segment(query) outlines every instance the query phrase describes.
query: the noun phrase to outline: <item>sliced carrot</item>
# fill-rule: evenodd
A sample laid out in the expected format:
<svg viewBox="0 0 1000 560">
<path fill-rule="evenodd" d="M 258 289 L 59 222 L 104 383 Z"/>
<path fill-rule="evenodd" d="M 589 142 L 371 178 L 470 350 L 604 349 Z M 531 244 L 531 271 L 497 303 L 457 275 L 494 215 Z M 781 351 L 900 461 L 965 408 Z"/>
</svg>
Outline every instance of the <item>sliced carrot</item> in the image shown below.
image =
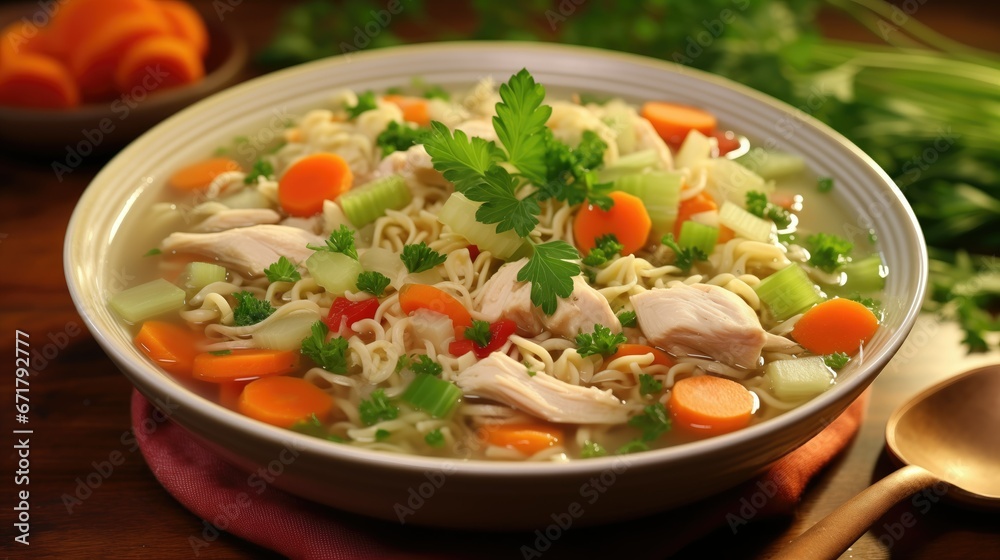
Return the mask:
<svg viewBox="0 0 1000 560">
<path fill-rule="evenodd" d="M 661 138 L 670 145 L 677 146 L 682 144 L 688 133 L 692 130 L 697 130 L 706 136 L 712 134 L 718 124 L 715 116 L 699 108 L 674 103 L 651 101 L 645 103 L 641 109 L 641 116 L 648 120 Z"/>
<path fill-rule="evenodd" d="M 207 188 L 217 176 L 223 173 L 240 170 L 240 165 L 234 160 L 223 157 L 212 158 L 184 167 L 173 174 L 168 180 L 168 185 L 175 189 L 183 191 L 193 191 Z"/>
<path fill-rule="evenodd" d="M 105 22 L 94 35 L 81 42 L 69 55 L 69 64 L 71 72 L 78 84 L 84 99 L 97 101 L 109 99 L 115 95 L 115 74 L 120 64 L 133 45 L 148 37 L 167 34 L 169 26 L 157 10 L 147 13 L 118 15 Z"/>
<path fill-rule="evenodd" d="M 588 205 L 581 207 L 574 220 L 573 228 L 576 245 L 585 255 L 596 246 L 597 239 L 608 234 L 613 234 L 623 246 L 622 254 L 631 254 L 643 247 L 646 243 L 651 229 L 651 220 L 642 200 L 635 196 L 621 191 L 616 191 L 609 194 L 614 203 L 610 210 L 605 211 L 596 206 Z"/>
<path fill-rule="evenodd" d="M 276 376 L 259 379 L 251 382 L 243 389 L 238 402 L 238 411 L 247 416 L 280 427 L 288 428 L 314 414 L 322 422 L 328 418 L 334 405 L 333 398 L 315 385 L 297 377 Z"/>
<path fill-rule="evenodd" d="M 873 312 L 861 303 L 848 299 L 837 298 L 818 304 L 805 312 L 792 329 L 792 338 L 809 351 L 819 355 L 842 352 L 852 355 L 873 337 L 878 327 L 878 319 Z"/>
<path fill-rule="evenodd" d="M 296 351 L 283 351 L 259 349 L 239 349 L 226 353 L 213 353 L 207 352 L 198 354 L 194 357 L 192 373 L 195 378 L 205 381 L 220 383 L 288 374 L 298 368 L 300 354 Z"/>
<path fill-rule="evenodd" d="M 338 155 L 331 153 L 318 153 L 304 157 L 293 164 L 280 179 L 278 192 L 279 202 L 283 210 L 292 216 L 309 217 L 322 211 L 324 201 L 336 199 L 339 195 L 349 190 L 353 181 L 353 175 L 346 161 Z"/>
<path fill-rule="evenodd" d="M 207 53 L 209 45 L 209 35 L 201 14 L 187 2 L 175 0 L 157 0 L 157 5 L 170 26 L 171 34 L 175 37 L 181 39 L 195 50 L 199 57 L 203 58 Z"/>
<path fill-rule="evenodd" d="M 0 69 L 0 105 L 18 107 L 54 109 L 66 109 L 76 107 L 80 102 L 79 92 L 68 70 L 57 59 L 44 55 L 23 53 L 3 63 Z"/>
<path fill-rule="evenodd" d="M 23 54 L 42 54 L 49 55 L 49 28 L 36 26 L 30 22 L 18 21 L 5 27 L 0 33 L 0 66 L 13 57 Z"/>
<path fill-rule="evenodd" d="M 163 19 L 153 0 L 63 0 L 52 18 L 51 25 L 51 49 L 60 56 L 68 56 L 78 49 L 82 49 L 102 34 L 106 25 L 119 17 L 136 15 L 154 20 Z"/>
<path fill-rule="evenodd" d="M 198 338 L 196 334 L 179 325 L 161 321 L 146 321 L 141 327 L 134 340 L 135 345 L 163 369 L 173 374 L 187 376 L 191 375 L 195 357 L 198 353 L 197 344 Z"/>
<path fill-rule="evenodd" d="M 451 318 L 456 334 L 456 340 L 463 340 L 465 328 L 472 326 L 472 318 L 470 313 L 459 300 L 440 289 L 433 286 L 421 284 L 404 284 L 399 291 L 399 302 L 401 309 L 405 314 L 409 314 L 419 309 L 425 309 L 445 315 Z"/>
<path fill-rule="evenodd" d="M 618 358 L 629 356 L 652 354 L 654 358 L 652 364 L 668 367 L 672 367 L 675 363 L 673 359 L 666 353 L 656 348 L 647 345 L 627 343 L 628 344 L 620 344 L 617 351 L 606 360 L 608 363 Z"/>
<path fill-rule="evenodd" d="M 115 83 L 118 93 L 129 94 L 139 89 L 151 93 L 191 84 L 201 79 L 205 72 L 203 62 L 193 47 L 176 37 L 156 35 L 144 38 L 133 44 L 115 70 Z"/>
<path fill-rule="evenodd" d="M 513 424 L 511 425 L 492 425 L 481 427 L 478 432 L 480 438 L 495 446 L 517 450 L 529 456 L 559 444 L 565 437 L 562 430 L 553 426 L 545 424 Z"/>
<path fill-rule="evenodd" d="M 239 402 L 240 397 L 244 389 L 251 381 L 241 382 L 231 382 L 214 384 L 218 389 L 218 402 L 223 406 L 232 410 L 238 410 Z"/>
<path fill-rule="evenodd" d="M 707 375 L 703 375 L 678 380 L 671 389 L 671 395 L 667 404 L 674 422 L 683 429 L 696 434 L 708 436 L 727 433 L 746 427 L 751 420 L 754 402 L 753 394 L 742 385 L 729 379 Z"/>
<path fill-rule="evenodd" d="M 430 121 L 428 100 L 423 98 L 392 94 L 383 96 L 383 100 L 396 104 L 403 111 L 403 118 L 407 121 L 412 122 L 420 126 L 429 126 Z"/>
<path fill-rule="evenodd" d="M 683 200 L 680 204 L 677 217 L 674 226 L 674 234 L 675 240 L 679 238 L 682 225 L 696 214 L 718 210 L 718 206 L 713 197 L 708 193 L 703 191 L 694 196 Z"/>
</svg>

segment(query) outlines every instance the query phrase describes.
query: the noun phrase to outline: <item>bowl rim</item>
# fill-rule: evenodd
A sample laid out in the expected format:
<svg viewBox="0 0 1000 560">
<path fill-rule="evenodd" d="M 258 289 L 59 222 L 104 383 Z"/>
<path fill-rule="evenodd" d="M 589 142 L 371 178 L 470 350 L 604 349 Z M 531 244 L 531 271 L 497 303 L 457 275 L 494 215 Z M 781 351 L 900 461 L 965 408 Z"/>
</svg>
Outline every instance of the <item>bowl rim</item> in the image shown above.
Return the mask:
<svg viewBox="0 0 1000 560">
<path fill-rule="evenodd" d="M 873 379 L 899 349 L 916 321 L 927 286 L 928 256 L 922 232 L 913 211 L 894 182 L 876 162 L 845 137 L 827 125 L 783 102 L 727 78 L 667 61 L 634 54 L 564 44 L 491 41 L 455 41 L 396 46 L 336 56 L 309 62 L 260 76 L 224 90 L 197 102 L 160 123 L 127 146 L 95 178 L 81 197 L 81 201 L 94 194 L 93 185 L 102 183 L 103 176 L 115 160 L 129 157 L 137 147 L 164 128 L 194 112 L 230 102 L 263 85 L 289 80 L 323 69 L 331 70 L 343 65 L 382 59 L 416 51 L 425 57 L 456 50 L 551 53 L 611 59 L 657 71 L 684 74 L 736 92 L 786 114 L 792 114 L 805 125 L 816 129 L 862 163 L 884 183 L 896 204 L 908 220 L 908 235 L 914 236 L 918 248 L 916 290 L 895 332 L 891 333 L 880 353 L 864 362 L 850 378 L 836 385 L 837 390 L 826 392 L 776 417 L 728 434 L 634 454 L 555 463 L 430 457 L 399 454 L 336 444 L 259 422 L 210 401 L 185 388 L 178 392 L 176 384 L 151 364 L 137 363 L 122 352 L 88 313 L 72 271 L 75 264 L 71 241 L 73 232 L 81 228 L 80 202 L 71 217 L 64 246 L 64 271 L 74 304 L 91 333 L 113 360 L 161 394 L 170 395 L 179 405 L 196 409 L 200 415 L 233 431 L 248 433 L 276 445 L 293 445 L 299 451 L 376 468 L 406 469 L 415 472 L 452 467 L 451 476 L 550 477 L 603 471 L 624 460 L 633 468 L 683 461 L 720 452 L 739 443 L 763 440 L 835 404 L 845 394 L 856 394 Z"/>
</svg>

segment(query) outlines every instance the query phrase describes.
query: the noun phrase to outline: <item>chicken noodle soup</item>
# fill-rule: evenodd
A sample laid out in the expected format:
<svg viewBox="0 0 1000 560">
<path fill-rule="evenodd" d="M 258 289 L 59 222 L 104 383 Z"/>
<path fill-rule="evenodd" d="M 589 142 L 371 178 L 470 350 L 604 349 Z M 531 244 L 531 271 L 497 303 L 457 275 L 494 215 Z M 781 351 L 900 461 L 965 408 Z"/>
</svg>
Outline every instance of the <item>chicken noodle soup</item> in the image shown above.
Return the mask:
<svg viewBox="0 0 1000 560">
<path fill-rule="evenodd" d="M 525 69 L 498 86 L 490 78 L 453 97 L 341 92 L 324 108 L 311 110 L 284 129 L 284 139 L 254 161 L 241 161 L 233 147 L 178 171 L 167 180 L 166 199 L 150 209 L 145 229 L 162 233 L 146 257 L 151 276 L 110 298 L 111 307 L 136 329 L 136 344 L 151 360 L 205 396 L 255 419 L 341 444 L 402 453 L 485 459 L 561 461 L 651 449 L 730 432 L 793 408 L 831 387 L 840 368 L 862 359 L 864 346 L 879 326 L 878 296 L 887 273 L 871 239 L 845 239 L 835 234 L 842 218 L 832 201 L 833 179 L 814 177 L 796 155 L 757 150 L 745 139 L 721 129 L 710 112 L 663 101 L 583 103 L 578 95 L 554 100 Z"/>
</svg>

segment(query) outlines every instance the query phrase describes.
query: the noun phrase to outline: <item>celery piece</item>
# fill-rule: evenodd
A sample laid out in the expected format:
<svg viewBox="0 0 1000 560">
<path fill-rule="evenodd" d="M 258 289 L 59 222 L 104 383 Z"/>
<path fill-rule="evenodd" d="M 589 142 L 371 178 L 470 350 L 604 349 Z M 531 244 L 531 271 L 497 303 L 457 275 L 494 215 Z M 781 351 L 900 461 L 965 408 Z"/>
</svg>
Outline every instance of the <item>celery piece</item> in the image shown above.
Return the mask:
<svg viewBox="0 0 1000 560">
<path fill-rule="evenodd" d="M 622 101 L 617 99 L 608 102 L 605 106 L 605 115 L 603 120 L 611 129 L 615 131 L 615 139 L 618 149 L 618 153 L 630 154 L 635 150 L 636 138 L 635 128 L 633 122 L 635 118 L 635 110 Z"/>
<path fill-rule="evenodd" d="M 884 290 L 887 271 L 883 264 L 880 256 L 876 254 L 857 261 L 852 261 L 841 266 L 838 272 L 843 272 L 846 276 L 846 281 L 842 286 L 842 290 L 851 293 L 869 293 Z"/>
<path fill-rule="evenodd" d="M 406 206 L 412 200 L 412 194 L 404 179 L 398 175 L 392 175 L 366 184 L 350 190 L 340 196 L 338 201 L 345 215 L 355 227 L 360 228 L 374 221 L 385 214 L 388 209 L 399 210 Z"/>
<path fill-rule="evenodd" d="M 802 268 L 796 264 L 791 264 L 783 269 L 778 271 L 763 279 L 754 290 L 759 297 L 770 309 L 776 320 L 783 321 L 823 301 L 822 295 Z"/>
<path fill-rule="evenodd" d="M 716 201 L 720 203 L 727 201 L 737 204 L 741 207 L 745 204 L 747 192 L 756 191 L 767 194 L 774 191 L 774 184 L 765 180 L 755 173 L 735 161 L 725 158 L 716 158 L 708 161 L 706 165 L 708 171 L 706 188 Z"/>
<path fill-rule="evenodd" d="M 622 177 L 629 175 L 639 174 L 647 170 L 657 170 L 661 168 L 661 162 L 655 151 L 651 149 L 647 149 L 627 154 L 620 157 L 615 161 L 596 171 L 596 183 L 603 183 L 616 181 Z"/>
<path fill-rule="evenodd" d="M 715 248 L 719 234 L 719 228 L 689 220 L 683 223 L 681 229 L 678 241 L 678 245 L 683 248 L 696 248 L 702 251 L 706 256 L 711 255 Z"/>
<path fill-rule="evenodd" d="M 274 319 L 264 324 L 253 332 L 252 338 L 257 345 L 262 348 L 281 351 L 294 350 L 301 348 L 303 340 L 310 336 L 312 327 L 321 318 L 317 312 L 307 309 L 297 310 L 282 317 Z"/>
<path fill-rule="evenodd" d="M 484 224 L 476 220 L 476 213 L 482 203 L 470 200 L 463 194 L 455 192 L 447 200 L 438 213 L 438 219 L 444 224 L 449 226 L 453 232 L 463 237 L 478 247 L 480 251 L 488 251 L 501 260 L 509 260 L 526 242 L 512 230 L 496 233 L 496 224 Z"/>
<path fill-rule="evenodd" d="M 717 149 L 717 140 L 708 137 L 696 130 L 691 130 L 685 138 L 674 158 L 674 167 L 680 169 L 686 168 L 691 169 L 697 164 L 710 159 L 714 148 Z"/>
<path fill-rule="evenodd" d="M 136 323 L 161 314 L 179 309 L 184 305 L 186 295 L 184 290 L 164 279 L 160 278 L 149 282 L 132 287 L 116 294 L 110 298 L 109 305 L 121 318 L 132 323 Z"/>
<path fill-rule="evenodd" d="M 806 169 L 805 160 L 800 156 L 783 152 L 762 150 L 758 152 L 751 152 L 733 160 L 753 171 L 762 178 L 766 180 L 771 180 L 799 173 Z"/>
<path fill-rule="evenodd" d="M 835 379 L 832 370 L 826 365 L 823 356 L 807 357 L 773 361 L 766 365 L 764 375 L 770 383 L 774 395 L 782 400 L 791 401 L 799 401 L 811 398 L 829 389 Z"/>
<path fill-rule="evenodd" d="M 196 291 L 199 291 L 206 286 L 213 283 L 225 281 L 227 276 L 227 270 L 222 266 L 210 263 L 198 262 L 190 262 L 187 267 L 187 278 L 186 287 Z"/>
<path fill-rule="evenodd" d="M 775 229 L 773 222 L 757 217 L 734 203 L 726 201 L 720 210 L 719 219 L 720 224 L 733 230 L 739 236 L 750 240 L 767 243 Z"/>
<path fill-rule="evenodd" d="M 673 230 L 678 212 L 682 182 L 682 175 L 676 172 L 660 171 L 654 171 L 646 173 L 636 174 L 624 176 L 615 181 L 614 189 L 634 195 L 642 201 L 651 219 L 654 237 L 658 238 Z"/>
<path fill-rule="evenodd" d="M 364 271 L 360 263 L 346 254 L 327 251 L 317 251 L 307 259 L 305 264 L 310 274 L 316 282 L 330 293 L 336 295 L 342 295 L 347 291 L 357 291 L 356 282 L 358 275 Z"/>
<path fill-rule="evenodd" d="M 441 418 L 448 415 L 457 404 L 462 394 L 461 390 L 454 384 L 429 374 L 424 373 L 416 376 L 403 394 L 402 399 L 416 408 L 424 411 L 436 418 Z"/>
</svg>

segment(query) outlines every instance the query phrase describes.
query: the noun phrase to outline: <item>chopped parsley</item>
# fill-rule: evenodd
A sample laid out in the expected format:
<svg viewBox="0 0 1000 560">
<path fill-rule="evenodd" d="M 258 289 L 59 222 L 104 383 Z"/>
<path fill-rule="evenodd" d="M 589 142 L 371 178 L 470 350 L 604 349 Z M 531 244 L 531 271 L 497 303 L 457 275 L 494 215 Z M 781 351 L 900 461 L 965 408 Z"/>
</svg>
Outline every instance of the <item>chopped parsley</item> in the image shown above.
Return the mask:
<svg viewBox="0 0 1000 560">
<path fill-rule="evenodd" d="M 376 441 L 383 441 L 387 439 L 391 436 L 391 431 L 383 429 L 378 429 L 375 433 L 375 437 Z"/>
<path fill-rule="evenodd" d="M 371 394 L 369 399 L 362 400 L 359 405 L 359 412 L 362 422 L 369 427 L 381 421 L 394 419 L 398 417 L 399 411 L 398 407 L 394 405 L 390 402 L 383 389 L 376 389 Z"/>
<path fill-rule="evenodd" d="M 443 370 L 442 366 L 427 355 L 426 354 L 422 354 L 409 364 L 409 369 L 417 374 L 426 374 L 436 376 L 440 376 Z"/>
<path fill-rule="evenodd" d="M 356 283 L 358 289 L 369 293 L 376 297 L 381 297 L 384 293 L 385 289 L 392 283 L 388 277 L 376 271 L 365 271 L 358 275 Z"/>
<path fill-rule="evenodd" d="M 268 301 L 257 299 L 250 291 L 242 291 L 231 294 L 238 301 L 233 310 L 234 321 L 237 326 L 248 326 L 256 324 L 264 320 L 274 313 L 275 309 Z"/>
<path fill-rule="evenodd" d="M 448 102 L 451 98 L 451 95 L 438 84 L 433 84 L 431 85 L 427 85 L 421 95 L 423 97 L 427 99 L 440 99 Z"/>
<path fill-rule="evenodd" d="M 827 272 L 832 272 L 846 262 L 848 256 L 853 249 L 852 243 L 838 236 L 824 233 L 818 233 L 807 237 L 806 241 L 809 246 L 811 255 L 808 262 L 812 265 Z"/>
<path fill-rule="evenodd" d="M 842 368 L 850 361 L 850 357 L 845 352 L 838 352 L 824 356 L 824 363 L 829 367 L 835 370 L 838 370 Z"/>
<path fill-rule="evenodd" d="M 654 441 L 664 433 L 670 430 L 672 426 L 670 419 L 663 404 L 658 402 L 657 403 L 645 406 L 642 414 L 632 417 L 627 424 L 642 431 L 641 439 L 645 442 Z"/>
<path fill-rule="evenodd" d="M 425 442 L 430 446 L 436 448 L 443 447 L 445 443 L 445 439 L 443 434 L 439 428 L 431 431 L 427 433 L 424 437 Z"/>
<path fill-rule="evenodd" d="M 609 328 L 599 324 L 595 324 L 593 334 L 581 333 L 576 336 L 577 350 L 580 355 L 585 357 L 598 354 L 606 356 L 613 354 L 617 351 L 618 345 L 628 341 L 623 333 L 613 334 Z"/>
<path fill-rule="evenodd" d="M 623 311 L 617 315 L 618 320 L 623 328 L 632 327 L 637 327 L 637 316 L 635 311 Z"/>
<path fill-rule="evenodd" d="M 143 254 L 143 258 L 144 257 L 156 256 L 162 254 L 162 251 L 158 248 L 153 248 L 149 249 L 146 253 Z"/>
<path fill-rule="evenodd" d="M 788 227 L 791 223 L 791 219 L 789 211 L 769 201 L 766 194 L 758 191 L 750 191 L 746 193 L 746 207 L 749 212 L 761 218 L 769 219 L 774 222 L 778 229 L 783 229 Z"/>
<path fill-rule="evenodd" d="M 348 340 L 341 337 L 335 337 L 327 341 L 326 337 L 329 331 L 328 326 L 322 321 L 318 321 L 312 325 L 312 334 L 302 341 L 301 353 L 311 359 L 319 366 L 329 372 L 343 375 L 347 375 L 347 358 Z"/>
<path fill-rule="evenodd" d="M 284 256 L 280 256 L 279 260 L 267 267 L 264 272 L 269 282 L 273 283 L 278 282 L 296 282 L 301 280 L 301 275 L 292 262 Z"/>
<path fill-rule="evenodd" d="M 847 298 L 862 304 L 874 313 L 878 317 L 880 322 L 882 321 L 883 313 L 882 301 L 869 297 L 864 297 L 857 293 L 849 298 Z"/>
<path fill-rule="evenodd" d="M 232 354 L 232 350 L 228 349 L 223 349 L 225 350 L 211 351 L 208 353 L 215 356 L 223 356 L 230 355 Z"/>
<path fill-rule="evenodd" d="M 445 262 L 447 257 L 431 249 L 424 241 L 418 244 L 404 245 L 400 258 L 410 273 L 417 273 L 429 270 Z"/>
<path fill-rule="evenodd" d="M 662 381 L 655 379 L 652 375 L 644 373 L 639 375 L 640 389 L 640 394 L 644 396 L 655 394 L 661 392 L 663 389 L 663 385 Z"/>
<path fill-rule="evenodd" d="M 661 242 L 675 253 L 675 260 L 673 264 L 687 274 L 696 262 L 707 260 L 708 257 L 702 249 L 695 247 L 681 248 L 676 242 L 671 232 L 662 238 Z"/>
<path fill-rule="evenodd" d="M 619 243 L 615 235 L 610 233 L 599 237 L 595 241 L 595 246 L 582 261 L 586 266 L 600 266 L 605 264 L 624 249 L 623 245 Z"/>
<path fill-rule="evenodd" d="M 834 186 L 834 182 L 833 178 L 827 177 L 822 177 L 817 180 L 817 190 L 822 193 L 826 193 L 831 192 Z"/>
<path fill-rule="evenodd" d="M 546 315 L 554 314 L 558 303 L 556 299 L 569 297 L 573 290 L 573 276 L 580 274 L 580 267 L 573 260 L 579 258 L 579 254 L 575 248 L 565 241 L 555 240 L 533 246 L 534 252 L 526 265 L 518 272 L 517 281 L 531 283 L 530 297 L 532 302 L 541 308 Z"/>
<path fill-rule="evenodd" d="M 349 116 L 352 119 L 367 111 L 372 110 L 377 108 L 377 103 L 375 95 L 371 90 L 358 95 L 357 104 L 346 108 Z"/>
<path fill-rule="evenodd" d="M 296 432 L 306 435 L 340 443 L 345 441 L 342 437 L 328 433 L 327 429 L 314 413 L 306 420 L 299 421 L 291 426 L 290 429 Z"/>
<path fill-rule="evenodd" d="M 546 157 L 546 179 L 540 186 L 539 195 L 540 201 L 552 198 L 566 202 L 571 205 L 587 202 L 608 211 L 614 202 L 608 195 L 613 187 L 613 183 L 597 183 L 593 170 L 601 166 L 607 145 L 595 132 L 588 130 L 583 132 L 579 145 L 574 149 L 554 138 L 550 129 L 544 130 Z"/>
<path fill-rule="evenodd" d="M 269 161 L 262 159 L 257 159 L 253 164 L 250 173 L 247 174 L 244 179 L 244 184 L 250 185 L 257 182 L 259 177 L 268 178 L 274 176 L 274 170 L 273 166 Z"/>
<path fill-rule="evenodd" d="M 491 340 L 490 324 L 486 321 L 480 320 L 472 320 L 472 327 L 467 327 L 464 331 L 465 338 L 472 341 L 481 348 L 488 346 Z"/>
<path fill-rule="evenodd" d="M 607 455 L 606 449 L 598 443 L 588 440 L 587 440 L 581 448 L 580 456 L 585 459 L 590 458 L 602 457 Z"/>
<path fill-rule="evenodd" d="M 633 439 L 616 450 L 616 455 L 621 455 L 647 451 L 649 450 L 649 446 L 643 441 L 639 439 Z"/>
<path fill-rule="evenodd" d="M 356 249 L 354 235 L 356 233 L 345 225 L 341 225 L 339 229 L 333 231 L 325 242 L 325 246 L 308 245 L 307 247 L 315 251 L 326 251 L 344 254 L 356 260 L 358 259 L 358 254 Z"/>
<path fill-rule="evenodd" d="M 380 133 L 376 140 L 376 144 L 381 147 L 383 157 L 397 151 L 406 151 L 411 147 L 418 144 L 423 144 L 432 132 L 426 128 L 417 128 L 395 121 L 391 121 L 383 132 Z"/>
</svg>

